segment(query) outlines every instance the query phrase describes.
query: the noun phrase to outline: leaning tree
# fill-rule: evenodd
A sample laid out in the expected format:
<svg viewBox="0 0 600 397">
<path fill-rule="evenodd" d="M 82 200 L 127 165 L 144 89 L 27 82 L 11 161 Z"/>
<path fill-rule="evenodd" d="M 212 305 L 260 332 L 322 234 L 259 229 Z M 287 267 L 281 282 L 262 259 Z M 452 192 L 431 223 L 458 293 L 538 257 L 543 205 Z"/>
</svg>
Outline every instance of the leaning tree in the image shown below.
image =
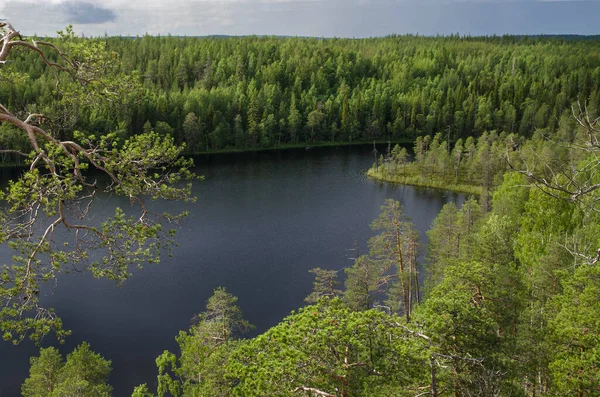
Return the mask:
<svg viewBox="0 0 600 397">
<path fill-rule="evenodd" d="M 52 330 L 60 340 L 68 334 L 56 312 L 43 306 L 40 290 L 46 284 L 55 282 L 59 274 L 74 270 L 91 272 L 95 277 L 112 279 L 121 284 L 130 276 L 133 267 L 158 261 L 162 250 L 171 245 L 174 229 L 167 225 L 176 223 L 184 213 L 174 214 L 153 212 L 152 200 L 192 200 L 189 181 L 195 177 L 190 170 L 192 163 L 180 156 L 184 147 L 175 145 L 172 138 L 151 132 L 123 139 L 116 133 L 108 133 L 100 136 L 75 130 L 77 119 L 87 109 L 121 109 L 140 92 L 139 79 L 134 75 L 122 75 L 118 55 L 107 50 L 105 41 L 94 39 L 76 38 L 70 26 L 56 38 L 43 41 L 24 37 L 8 22 L 0 20 L 0 84 L 11 84 L 18 80 L 26 82 L 27 76 L 14 69 L 17 57 L 34 54 L 45 64 L 45 72 L 55 74 L 56 83 L 52 103 L 46 105 L 47 112 L 37 112 L 41 104 L 32 104 L 19 109 L 11 109 L 0 102 L 0 135 L 20 136 L 27 149 L 11 147 L 9 139 L 1 140 L 0 152 L 20 156 L 28 165 L 0 191 L 0 242 L 4 251 L 13 255 L 0 263 L 0 327 L 4 339 L 16 343 L 28 336 L 35 341 Z M 98 198 L 104 194 L 123 196 L 130 201 L 130 209 L 113 208 L 109 217 L 100 218 Z"/>
</svg>

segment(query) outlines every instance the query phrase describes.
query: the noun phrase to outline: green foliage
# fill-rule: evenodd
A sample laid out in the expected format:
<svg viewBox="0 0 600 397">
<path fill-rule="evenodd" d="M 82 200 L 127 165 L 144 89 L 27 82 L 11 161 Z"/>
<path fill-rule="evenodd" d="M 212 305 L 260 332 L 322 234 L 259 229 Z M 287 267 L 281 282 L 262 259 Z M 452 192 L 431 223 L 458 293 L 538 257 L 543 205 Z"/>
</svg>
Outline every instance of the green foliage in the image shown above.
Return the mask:
<svg viewBox="0 0 600 397">
<path fill-rule="evenodd" d="M 135 387 L 133 392 L 132 397 L 152 397 L 153 395 L 149 392 L 148 388 L 145 384 L 143 385 L 137 386 Z"/>
<path fill-rule="evenodd" d="M 349 310 L 340 300 L 324 298 L 316 306 L 308 306 L 289 316 L 281 323 L 258 337 L 242 345 L 233 353 L 229 371 L 235 382 L 232 395 L 242 396 L 258 396 L 267 395 L 292 396 L 303 390 L 310 394 L 309 389 L 316 389 L 334 396 L 387 395 L 405 395 L 409 385 L 422 379 L 425 367 L 420 364 L 424 359 L 419 350 L 419 342 L 408 338 L 404 330 L 396 324 L 403 320 L 376 310 L 358 312 Z"/>
<path fill-rule="evenodd" d="M 22 387 L 22 395 L 25 397 L 42 397 L 51 396 L 57 386 L 60 372 L 64 365 L 63 359 L 57 349 L 51 347 L 40 350 L 40 357 L 30 357 L 30 375 L 25 381 Z"/>
<path fill-rule="evenodd" d="M 231 381 L 227 378 L 226 367 L 232 351 L 238 346 L 237 337 L 253 327 L 242 317 L 241 311 L 237 304 L 237 297 L 230 294 L 220 286 L 207 301 L 206 310 L 193 319 L 193 324 L 187 332 L 181 331 L 176 339 L 181 352 L 179 357 L 165 350 L 156 360 L 158 371 L 158 385 L 157 396 L 162 397 L 166 395 L 179 396 L 196 396 L 200 395 L 221 396 L 230 395 Z M 150 395 L 146 385 L 141 385 L 135 389 L 133 396 L 143 396 Z"/>
<path fill-rule="evenodd" d="M 399 202 L 389 199 L 381 207 L 381 214 L 371 225 L 371 229 L 381 232 L 369 241 L 370 255 L 359 256 L 352 267 L 346 268 L 346 275 L 344 299 L 353 310 L 367 310 L 373 307 L 376 300 L 386 296 L 385 303 L 391 312 L 405 314 L 408 323 L 413 306 L 417 304 L 420 298 L 417 267 L 418 235 L 414 226 L 404 214 L 402 207 Z"/>
<path fill-rule="evenodd" d="M 442 282 L 435 287 L 416 315 L 416 322 L 424 322 L 426 335 L 430 335 L 434 349 L 450 370 L 440 370 L 440 383 L 460 394 L 493 395 L 513 389 L 513 384 L 518 378 L 515 356 L 515 327 L 518 313 L 522 305 L 523 290 L 515 270 L 498 265 L 486 264 L 479 262 L 463 262 L 447 267 Z"/>
<path fill-rule="evenodd" d="M 395 269 L 395 277 L 392 281 L 386 302 L 394 312 L 404 314 L 408 323 L 413 307 L 418 303 L 420 296 L 418 281 L 417 258 L 419 246 L 419 236 L 415 226 L 405 214 L 402 207 L 398 201 L 387 199 L 381 209 L 380 215 L 371 223 L 371 228 L 380 233 L 369 240 L 370 251 L 369 255 L 376 261 L 381 263 L 384 269 Z"/>
<path fill-rule="evenodd" d="M 107 397 L 111 395 L 112 387 L 107 382 L 111 369 L 111 362 L 103 358 L 98 354 L 91 351 L 89 344 L 84 342 L 75 349 L 72 353 L 68 354 L 65 363 L 59 352 L 53 347 L 40 349 L 40 356 L 31 358 L 30 376 L 24 381 L 21 394 L 25 397 L 69 397 L 73 396 L 84 397 Z"/>
<path fill-rule="evenodd" d="M 480 195 L 480 201 L 485 211 L 489 210 L 491 194 L 492 190 L 502 182 L 502 177 L 509 169 L 509 165 L 506 161 L 507 157 L 518 158 L 514 142 L 520 139 L 513 134 L 490 132 L 484 131 L 478 138 L 468 137 L 464 144 L 462 139 L 458 139 L 451 150 L 451 143 L 448 139 L 444 139 L 442 133 L 438 133 L 433 136 L 417 137 L 413 150 L 415 154 L 413 161 L 409 162 L 402 160 L 402 167 L 398 166 L 400 159 L 406 156 L 397 150 L 387 154 L 383 162 L 383 167 L 369 169 L 367 174 L 375 178 L 394 182 L 474 193 Z"/>
<path fill-rule="evenodd" d="M 577 98 L 598 97 L 598 58 L 593 41 L 564 41 L 547 38 L 479 38 L 398 36 L 365 40 L 263 37 L 207 38 L 158 37 L 77 39 L 68 30 L 61 39 L 46 39 L 52 43 L 64 46 L 78 66 L 73 77 L 86 78 L 103 70 L 130 76 L 123 85 L 114 85 L 110 79 L 93 80 L 93 84 L 108 84 L 111 103 L 99 108 L 81 107 L 82 103 L 94 102 L 87 92 L 65 78 L 63 82 L 71 90 L 65 97 L 55 90 L 53 78 L 43 73 L 43 64 L 35 54 L 19 53 L 2 70 L 14 84 L 0 80 L 0 101 L 18 110 L 37 107 L 36 112 L 50 114 L 44 107 L 54 102 L 53 120 L 60 120 L 62 134 L 74 129 L 96 134 L 123 127 L 127 135 L 142 133 L 146 120 L 157 128 L 160 121 L 172 127 L 178 143 L 183 142 L 185 117 L 192 112 L 202 123 L 202 127 L 189 149 L 195 152 L 228 149 L 245 149 L 338 140 L 348 141 L 399 140 L 443 132 L 446 142 L 494 130 L 531 136 L 536 129 L 558 130 L 563 115 Z M 31 84 L 26 84 L 17 75 L 30 75 Z M 454 166 L 443 171 L 449 176 L 453 174 Z M 81 62 L 91 58 L 95 62 Z"/>
<path fill-rule="evenodd" d="M 342 291 L 337 289 L 340 283 L 337 279 L 338 271 L 326 270 L 317 267 L 308 271 L 315 274 L 315 280 L 313 284 L 313 290 L 310 295 L 305 298 L 305 301 L 310 304 L 317 303 L 319 299 L 326 296 L 332 298 L 341 295 Z"/>
<path fill-rule="evenodd" d="M 428 247 L 428 273 L 429 283 L 436 286 L 443 278 L 443 271 L 446 266 L 456 263 L 460 258 L 461 237 L 465 231 L 460 229 L 458 223 L 458 207 L 452 202 L 444 205 L 438 215 L 434 220 L 430 229 L 427 234 L 429 244 Z"/>
<path fill-rule="evenodd" d="M 121 284 L 130 276 L 132 268 L 159 262 L 161 252 L 173 244 L 174 225 L 186 214 L 158 214 L 153 212 L 152 200 L 193 201 L 188 181 L 196 178 L 189 170 L 193 162 L 180 156 L 185 147 L 176 145 L 173 137 L 152 132 L 127 137 L 128 124 L 121 121 L 115 125 L 107 125 L 103 120 L 120 116 L 126 107 L 136 101 L 139 93 L 136 74 L 123 74 L 117 53 L 107 50 L 106 43 L 100 40 L 76 39 L 71 27 L 59 34 L 60 38 L 50 42 L 37 41 L 33 43 L 16 40 L 15 31 L 2 22 L 2 42 L 8 48 L 24 47 L 30 50 L 9 52 L 11 62 L 0 65 L 0 72 L 11 74 L 11 68 L 30 70 L 21 60 L 44 63 L 52 73 L 44 73 L 40 66 L 39 79 L 52 74 L 52 93 L 50 97 L 40 97 L 40 103 L 27 109 L 16 106 L 12 110 L 0 105 L 0 136 L 7 145 L 8 153 L 23 155 L 28 166 L 18 178 L 9 182 L 0 195 L 2 206 L 0 213 L 0 244 L 6 244 L 13 252 L 12 261 L 0 265 L 0 328 L 4 339 L 16 343 L 28 336 L 37 341 L 53 330 L 60 341 L 70 333 L 63 329 L 61 320 L 53 310 L 41 307 L 39 294 L 42 287 L 73 267 L 77 270 L 88 270 L 96 277 L 105 277 Z M 114 208 L 114 216 L 93 220 L 98 195 L 113 194 L 127 197 L 138 213 Z M 73 128 L 89 114 L 101 131 L 90 132 Z M 72 232 L 62 234 L 59 229 Z M 72 385 L 77 391 L 81 385 Z"/>
<path fill-rule="evenodd" d="M 562 293 L 554 297 L 550 307 L 554 310 L 549 323 L 550 333 L 549 337 L 552 351 L 552 360 L 549 365 L 553 388 L 557 396 L 575 395 L 595 395 L 600 391 L 598 387 L 598 380 L 600 376 L 600 319 L 598 315 L 600 311 L 600 270 L 598 266 L 581 265 L 575 272 L 572 278 L 565 279 Z"/>
<path fill-rule="evenodd" d="M 431 288 L 440 283 L 444 276 L 444 271 L 447 266 L 455 265 L 461 261 L 469 261 L 474 259 L 477 251 L 476 236 L 479 229 L 479 222 L 482 216 L 481 209 L 478 203 L 474 198 L 469 198 L 459 210 L 454 203 L 449 203 L 443 206 L 439 214 L 434 220 L 430 229 L 427 233 L 429 242 L 427 254 L 428 264 L 427 269 L 428 287 Z"/>
<path fill-rule="evenodd" d="M 382 267 L 380 263 L 373 261 L 370 257 L 363 255 L 356 259 L 353 266 L 345 269 L 346 274 L 344 298 L 349 307 L 358 311 L 371 309 L 378 295 L 384 292 L 383 288 L 386 286 L 388 281 L 391 277 L 385 274 L 390 268 Z"/>
<path fill-rule="evenodd" d="M 517 172 L 504 173 L 503 182 L 494 193 L 493 198 L 493 209 L 496 214 L 507 216 L 509 220 L 517 221 L 525 211 L 525 206 L 529 197 L 530 188 L 525 177 L 521 174 Z M 518 228 L 519 224 L 515 223 L 515 228 Z"/>
</svg>

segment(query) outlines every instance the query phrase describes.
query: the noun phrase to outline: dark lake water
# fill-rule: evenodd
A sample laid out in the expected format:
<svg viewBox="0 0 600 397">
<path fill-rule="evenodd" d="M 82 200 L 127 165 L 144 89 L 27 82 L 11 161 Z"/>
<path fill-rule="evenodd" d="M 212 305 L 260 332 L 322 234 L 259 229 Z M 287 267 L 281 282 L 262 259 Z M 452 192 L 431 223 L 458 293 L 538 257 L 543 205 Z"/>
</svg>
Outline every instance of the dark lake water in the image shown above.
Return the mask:
<svg viewBox="0 0 600 397">
<path fill-rule="evenodd" d="M 165 258 L 160 265 L 147 265 L 119 288 L 109 281 L 97 280 L 88 275 L 74 274 L 60 277 L 54 292 L 45 294 L 45 304 L 55 308 L 73 334 L 60 349 L 65 354 L 82 341 L 89 341 L 93 350 L 112 360 L 113 370 L 110 381 L 117 397 L 130 396 L 135 385 L 147 382 L 152 389 L 156 383 L 155 358 L 166 349 L 177 352 L 174 338 L 180 330 L 187 329 L 194 314 L 203 311 L 207 299 L 216 287 L 223 286 L 237 297 L 247 319 L 256 326 L 255 335 L 276 324 L 291 311 L 303 305 L 303 298 L 310 293 L 313 280 L 308 270 L 316 266 L 336 270 L 351 265 L 352 248 L 357 244 L 362 252 L 366 253 L 366 242 L 373 234 L 368 225 L 378 216 L 380 207 L 388 197 L 399 200 L 423 236 L 444 203 L 453 201 L 460 205 L 465 199 L 460 194 L 381 183 L 367 179 L 362 173 L 372 164 L 372 147 L 366 146 L 207 156 L 198 160 L 198 170 L 206 179 L 193 185 L 198 202 L 183 206 L 191 212 L 178 233 L 179 247 L 175 248 L 172 258 Z M 20 396 L 20 385 L 28 375 L 29 357 L 39 352 L 31 342 L 26 341 L 16 347 L 0 341 L 0 397 Z M 128 201 L 109 198 L 103 208 L 112 210 L 116 202 L 127 208 Z M 165 211 L 173 204 L 164 204 Z"/>
</svg>

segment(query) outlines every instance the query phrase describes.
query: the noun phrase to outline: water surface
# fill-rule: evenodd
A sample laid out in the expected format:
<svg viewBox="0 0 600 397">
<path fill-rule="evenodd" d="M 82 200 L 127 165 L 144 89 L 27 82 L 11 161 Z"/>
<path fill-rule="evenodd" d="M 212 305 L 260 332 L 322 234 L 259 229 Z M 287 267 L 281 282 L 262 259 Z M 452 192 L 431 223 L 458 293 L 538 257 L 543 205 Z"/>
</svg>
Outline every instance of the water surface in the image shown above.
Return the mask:
<svg viewBox="0 0 600 397">
<path fill-rule="evenodd" d="M 193 185 L 198 202 L 180 207 L 191 211 L 178 233 L 179 247 L 175 248 L 172 258 L 165 258 L 160 265 L 146 265 L 143 271 L 137 271 L 120 289 L 107 280 L 95 280 L 89 275 L 76 274 L 60 277 L 56 286 L 45 293 L 45 304 L 54 307 L 73 334 L 60 349 L 65 354 L 82 341 L 89 341 L 93 349 L 112 361 L 113 371 L 110 381 L 117 397 L 130 396 L 134 385 L 147 382 L 154 389 L 156 381 L 155 358 L 166 349 L 177 352 L 174 338 L 180 330 L 188 328 L 192 317 L 203 310 L 207 299 L 216 287 L 223 286 L 237 297 L 247 319 L 257 327 L 253 334 L 263 332 L 302 305 L 304 297 L 310 293 L 313 280 L 308 270 L 315 267 L 339 270 L 352 264 L 353 248 L 356 244 L 364 254 L 367 250 L 366 242 L 373 234 L 368 225 L 378 216 L 380 207 L 388 197 L 399 200 L 423 236 L 444 203 L 451 201 L 463 203 L 463 195 L 434 190 L 381 183 L 367 179 L 363 173 L 373 161 L 372 147 L 364 146 L 205 156 L 198 160 L 198 172 L 206 179 Z M 37 354 L 37 348 L 27 341 L 16 347 L 0 341 L 0 397 L 19 395 L 20 385 L 27 376 L 29 356 Z M 104 206 L 97 211 L 110 213 L 115 205 L 129 207 L 126 199 L 104 197 Z M 172 203 L 162 203 L 160 211 L 168 210 Z M 50 336 L 43 344 L 53 343 Z"/>
</svg>

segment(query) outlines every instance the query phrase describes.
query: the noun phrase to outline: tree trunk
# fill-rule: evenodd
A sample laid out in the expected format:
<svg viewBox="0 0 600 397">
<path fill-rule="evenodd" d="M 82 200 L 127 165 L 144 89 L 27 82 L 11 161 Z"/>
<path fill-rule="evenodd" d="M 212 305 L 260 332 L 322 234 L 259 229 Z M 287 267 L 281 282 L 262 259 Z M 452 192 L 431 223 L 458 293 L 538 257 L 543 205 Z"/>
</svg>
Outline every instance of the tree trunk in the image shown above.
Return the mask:
<svg viewBox="0 0 600 397">
<path fill-rule="evenodd" d="M 438 397 L 437 382 L 437 377 L 436 379 L 437 373 L 435 361 L 433 357 L 430 358 L 431 370 L 431 396 L 434 397 Z"/>
</svg>

